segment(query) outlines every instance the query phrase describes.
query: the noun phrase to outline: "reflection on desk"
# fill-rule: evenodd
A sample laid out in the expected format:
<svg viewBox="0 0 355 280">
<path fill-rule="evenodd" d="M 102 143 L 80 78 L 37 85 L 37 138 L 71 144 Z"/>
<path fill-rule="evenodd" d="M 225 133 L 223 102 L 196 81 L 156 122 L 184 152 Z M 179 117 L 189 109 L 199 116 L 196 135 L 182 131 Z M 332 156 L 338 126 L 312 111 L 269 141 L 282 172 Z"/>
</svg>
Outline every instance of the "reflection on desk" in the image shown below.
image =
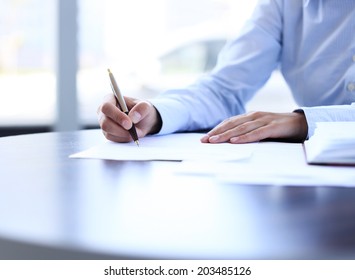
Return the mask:
<svg viewBox="0 0 355 280">
<path fill-rule="evenodd" d="M 0 164 L 1 168 L 0 203 L 0 259 L 183 259 L 355 259 L 355 188 L 265 186 L 254 186 L 217 180 L 214 176 L 181 175 L 176 172 L 181 166 L 180 162 L 147 161 L 143 162 L 90 159 L 69 159 L 69 155 L 105 141 L 99 129 L 65 133 L 48 133 L 0 138 Z M 265 153 L 269 143 L 259 143 L 256 153 Z M 279 153 L 285 153 L 284 147 Z M 281 159 L 283 155 L 275 155 Z"/>
</svg>

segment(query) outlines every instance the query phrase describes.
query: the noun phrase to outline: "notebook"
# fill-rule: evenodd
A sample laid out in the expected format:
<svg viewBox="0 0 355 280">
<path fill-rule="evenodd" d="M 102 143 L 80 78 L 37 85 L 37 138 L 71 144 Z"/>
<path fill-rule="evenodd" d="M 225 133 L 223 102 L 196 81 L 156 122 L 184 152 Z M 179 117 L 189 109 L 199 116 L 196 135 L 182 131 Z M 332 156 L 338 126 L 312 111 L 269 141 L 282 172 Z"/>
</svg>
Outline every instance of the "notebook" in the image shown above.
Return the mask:
<svg viewBox="0 0 355 280">
<path fill-rule="evenodd" d="M 304 146 L 307 162 L 311 164 L 336 164 L 355 165 L 355 122 L 318 122 L 316 127 L 314 135 L 308 140 L 304 142 Z"/>
</svg>

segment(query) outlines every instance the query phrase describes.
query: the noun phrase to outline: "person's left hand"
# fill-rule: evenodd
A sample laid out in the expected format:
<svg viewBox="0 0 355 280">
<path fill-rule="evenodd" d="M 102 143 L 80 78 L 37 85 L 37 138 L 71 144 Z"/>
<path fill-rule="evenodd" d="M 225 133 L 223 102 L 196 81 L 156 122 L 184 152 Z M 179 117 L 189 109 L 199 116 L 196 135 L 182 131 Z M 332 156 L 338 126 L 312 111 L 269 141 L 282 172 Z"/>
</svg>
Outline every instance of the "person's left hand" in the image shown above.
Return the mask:
<svg viewBox="0 0 355 280">
<path fill-rule="evenodd" d="M 277 138 L 288 139 L 294 141 L 303 141 L 306 139 L 308 131 L 308 127 L 306 119 L 303 113 L 294 112 L 292 113 L 280 113 L 258 112 L 252 112 L 246 114 L 235 116 L 225 120 L 219 124 L 204 136 L 200 141 L 204 143 L 220 143 L 224 142 L 237 143 L 245 143 L 254 142 L 268 138 Z"/>
</svg>

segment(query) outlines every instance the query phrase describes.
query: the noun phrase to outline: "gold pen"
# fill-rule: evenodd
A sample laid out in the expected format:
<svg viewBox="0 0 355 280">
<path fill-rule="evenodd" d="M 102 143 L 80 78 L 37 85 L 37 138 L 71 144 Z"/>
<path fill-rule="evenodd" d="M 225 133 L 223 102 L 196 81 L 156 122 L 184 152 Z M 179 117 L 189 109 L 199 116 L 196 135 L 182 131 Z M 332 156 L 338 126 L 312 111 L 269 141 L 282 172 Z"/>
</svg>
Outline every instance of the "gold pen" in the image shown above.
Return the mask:
<svg viewBox="0 0 355 280">
<path fill-rule="evenodd" d="M 121 111 L 128 115 L 129 111 L 126 104 L 122 94 L 121 93 L 114 77 L 109 68 L 108 71 L 111 84 L 111 87 L 116 100 L 117 104 Z M 129 130 L 129 132 L 132 138 L 137 145 L 138 147 L 139 145 L 139 141 L 134 123 L 132 123 L 132 127 Z"/>
</svg>

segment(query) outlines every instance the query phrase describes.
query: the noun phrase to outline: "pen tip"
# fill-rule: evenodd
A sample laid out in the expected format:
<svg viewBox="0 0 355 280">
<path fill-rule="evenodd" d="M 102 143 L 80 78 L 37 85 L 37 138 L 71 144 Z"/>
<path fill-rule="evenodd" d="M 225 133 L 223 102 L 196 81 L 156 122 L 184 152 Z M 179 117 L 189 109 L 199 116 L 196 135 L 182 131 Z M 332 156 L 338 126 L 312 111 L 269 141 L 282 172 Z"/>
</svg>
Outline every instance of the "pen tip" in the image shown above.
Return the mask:
<svg viewBox="0 0 355 280">
<path fill-rule="evenodd" d="M 139 148 L 139 141 L 137 140 L 135 141 L 134 141 Z"/>
<path fill-rule="evenodd" d="M 107 69 L 108 73 L 112 73 L 111 72 L 109 68 Z"/>
</svg>

